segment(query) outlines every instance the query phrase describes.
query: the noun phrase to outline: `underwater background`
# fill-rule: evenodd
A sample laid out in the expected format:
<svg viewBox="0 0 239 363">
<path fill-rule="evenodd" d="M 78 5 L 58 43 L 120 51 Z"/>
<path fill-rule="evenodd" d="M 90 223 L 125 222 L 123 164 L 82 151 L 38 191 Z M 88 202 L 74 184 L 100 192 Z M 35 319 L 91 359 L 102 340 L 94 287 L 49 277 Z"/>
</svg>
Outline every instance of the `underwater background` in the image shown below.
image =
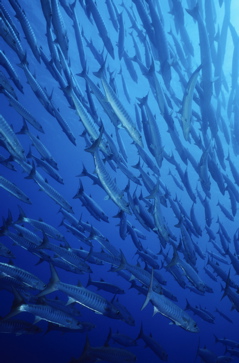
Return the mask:
<svg viewBox="0 0 239 363">
<path fill-rule="evenodd" d="M 82 361 L 122 362 L 127 361 L 184 363 L 202 359 L 206 362 L 239 362 L 239 279 L 239 241 L 238 226 L 239 180 L 238 61 L 239 51 L 238 0 L 182 0 L 123 0 L 29 1 L 1 0 L 0 5 L 0 115 L 1 176 L 0 209 L 2 220 L 0 245 L 0 316 L 1 362 L 40 363 Z M 70 296 L 59 289 L 50 293 L 46 290 L 54 269 L 61 282 L 75 286 L 79 283 L 107 300 L 111 309 L 120 302 L 118 318 L 107 316 L 109 310 L 96 313 L 79 299 L 70 315 L 78 321 L 88 323 L 85 328 L 64 330 L 65 323 L 53 325 L 53 316 L 43 317 L 33 324 L 38 315 L 24 311 L 32 304 L 48 306 L 55 297 L 65 305 Z M 37 276 L 45 285 L 40 289 L 33 289 L 18 268 Z M 171 315 L 160 309 L 156 302 L 163 296 L 173 302 Z M 42 221 L 60 232 L 56 237 L 44 227 L 38 228 L 26 218 Z M 199 331 L 182 328 L 185 307 L 186 311 Z M 110 292 L 88 283 L 102 280 L 113 285 Z M 25 328 L 14 326 L 11 331 L 6 322 L 13 320 L 30 323 Z M 128 336 L 124 345 L 116 342 L 120 334 Z M 154 291 L 154 279 L 159 279 L 160 291 Z M 33 232 L 36 239 L 30 241 L 26 230 Z M 107 346 L 115 348 L 109 358 Z M 175 305 L 180 308 L 174 317 Z M 217 341 L 226 338 L 234 342 Z M 145 300 L 149 303 L 141 310 Z M 153 315 L 155 305 L 158 313 Z M 89 347 L 100 347 L 98 351 Z"/>
</svg>

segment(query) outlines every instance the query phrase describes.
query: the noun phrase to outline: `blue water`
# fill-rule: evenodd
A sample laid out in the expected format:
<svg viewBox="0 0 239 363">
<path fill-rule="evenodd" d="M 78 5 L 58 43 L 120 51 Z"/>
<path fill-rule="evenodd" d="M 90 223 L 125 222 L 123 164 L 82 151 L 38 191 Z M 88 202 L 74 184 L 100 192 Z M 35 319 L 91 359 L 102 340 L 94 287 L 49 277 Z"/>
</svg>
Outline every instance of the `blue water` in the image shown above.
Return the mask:
<svg viewBox="0 0 239 363">
<path fill-rule="evenodd" d="M 227 296 L 221 300 L 225 283 L 217 276 L 217 282 L 210 279 L 204 270 L 208 258 L 207 250 L 218 253 L 210 242 L 205 227 L 204 207 L 198 197 L 197 190 L 206 198 L 198 176 L 190 162 L 184 164 L 172 140 L 168 126 L 161 114 L 148 82 L 137 63 L 132 63 L 138 78 L 137 83 L 132 79 L 123 59 L 118 58 L 118 35 L 112 24 L 105 2 L 98 0 L 96 2 L 114 48 L 115 59 L 108 55 L 93 19 L 89 21 L 82 6 L 77 1 L 76 10 L 81 30 L 103 56 L 106 61 L 106 80 L 112 71 L 117 96 L 135 122 L 135 107 L 140 99 L 148 94 L 148 104 L 156 120 L 160 134 L 162 146 L 168 155 L 173 155 L 183 171 L 187 170 L 191 187 L 196 199 L 194 209 L 197 220 L 202 230 L 202 236 L 190 235 L 206 256 L 204 260 L 197 255 L 196 268 L 200 277 L 213 290 L 202 295 L 181 288 L 167 270 L 157 233 L 145 230 L 132 213 L 126 218 L 147 237 L 141 240 L 143 247 L 157 253 L 160 271 L 167 283 L 166 288 L 178 298 L 177 304 L 184 310 L 187 298 L 191 305 L 204 307 L 215 316 L 215 324 L 208 323 L 189 311 L 190 316 L 197 322 L 200 332 L 195 334 L 171 324 L 169 319 L 159 314 L 154 315 L 151 302 L 141 311 L 145 298 L 134 289 L 129 289 L 130 284 L 115 272 L 109 272 L 110 264 L 91 265 L 93 281 L 103 279 L 125 290 L 125 294 L 118 296 L 120 303 L 126 306 L 135 320 L 135 326 L 97 314 L 79 305 L 81 320 L 94 323 L 96 327 L 88 333 L 91 346 L 104 346 L 110 327 L 114 333 L 118 332 L 137 338 L 142 323 L 145 335 L 151 334 L 168 354 L 168 362 L 173 363 L 194 362 L 198 348 L 206 347 L 220 356 L 225 353 L 224 345 L 215 342 L 214 335 L 238 341 L 238 311 L 230 309 L 232 305 Z M 24 95 L 14 87 L 18 100 L 42 125 L 45 134 L 40 133 L 28 124 L 32 133 L 39 136 L 58 164 L 58 170 L 64 181 L 64 186 L 58 183 L 38 167 L 40 174 L 72 205 L 75 217 L 91 224 L 103 234 L 117 250 L 122 250 L 128 262 L 135 265 L 138 261 L 143 268 L 145 264 L 135 256 L 136 249 L 129 235 L 123 241 L 119 234 L 118 219 L 114 218 L 120 208 L 111 201 L 106 199 L 106 192 L 86 177 L 81 177 L 85 192 L 99 204 L 109 218 L 109 223 L 96 221 L 78 199 L 72 199 L 79 187 L 79 175 L 84 164 L 89 173 L 94 173 L 95 167 L 92 155 L 84 150 L 87 146 L 82 135 L 84 128 L 75 110 L 71 108 L 57 82 L 43 64 L 37 62 L 25 38 L 21 27 L 9 2 L 5 0 L 3 2 L 19 32 L 22 46 L 27 55 L 30 70 L 41 86 L 46 88 L 47 94 L 52 94 L 51 100 L 69 126 L 76 140 L 76 146 L 71 143 L 52 115 L 47 112 L 32 91 L 19 64 L 19 59 L 15 52 L 0 38 L 1 47 L 16 70 L 24 90 Z M 198 165 L 203 151 L 192 141 L 186 141 L 183 136 L 180 118 L 185 86 L 181 84 L 178 75 L 173 67 L 174 62 L 180 65 L 185 83 L 200 64 L 200 44 L 197 24 L 185 10 L 194 6 L 196 1 L 182 1 L 185 28 L 194 50 L 194 56 L 189 56 L 184 48 L 187 67 L 182 66 L 182 61 L 176 52 L 172 37 L 167 33 L 171 30 L 182 46 L 173 15 L 169 13 L 171 1 L 160 1 L 163 26 L 168 47 L 171 51 L 170 64 L 172 77 L 170 82 L 171 92 L 164 82 L 159 60 L 154 59 L 158 79 L 168 101 L 168 108 L 182 144 L 195 159 Z M 28 363 L 53 362 L 64 363 L 80 356 L 84 348 L 86 333 L 52 331 L 44 335 L 48 322 L 42 321 L 37 324 L 44 332 L 40 334 L 28 335 L 1 334 L 1 362 Z M 1 175 L 14 183 L 29 196 L 32 204 L 25 204 L 1 188 L 0 193 L 0 214 L 6 220 L 9 209 L 15 222 L 19 214 L 18 204 L 22 207 L 27 217 L 35 219 L 40 218 L 63 233 L 72 248 L 90 249 L 59 224 L 63 219 L 58 206 L 32 179 L 25 179 L 27 175 L 17 163 L 13 161 L 16 171 L 12 171 L 0 165 Z M 222 68 L 225 77 L 218 97 L 213 89 L 212 104 L 217 113 L 217 120 L 223 117 L 229 133 L 233 134 L 234 113 L 229 117 L 227 111 L 231 87 L 232 63 L 234 47 L 231 35 L 228 28 Z M 217 204 L 219 200 L 232 214 L 228 192 L 223 195 L 210 174 L 210 205 L 212 217 L 211 229 L 216 235 L 216 243 L 221 247 L 218 232 L 218 218 L 231 238 L 230 251 L 235 252 L 233 239 L 238 227 L 238 212 L 234 217 L 234 221 L 229 221 Z M 15 255 L 14 264 L 34 274 L 47 283 L 50 278 L 50 266 L 46 261 L 36 266 L 38 257 L 16 245 L 6 236 L 2 236 L 0 242 L 4 243 Z M 46 25 L 40 2 L 23 0 L 19 3 L 24 10 L 35 34 L 38 44 L 50 60 L 50 53 L 46 37 Z M 185 187 L 180 191 L 169 174 L 169 170 L 182 183 L 175 167 L 164 158 L 160 170 L 160 180 L 166 187 L 172 198 L 180 201 L 189 215 L 193 203 Z M 223 170 L 217 153 L 215 158 L 220 171 L 229 177 L 237 189 L 227 158 L 228 154 L 234 164 L 238 166 L 238 154 L 231 137 L 228 145 L 218 120 L 219 129 L 217 133 L 223 148 L 225 166 Z M 82 71 L 71 19 L 60 6 L 69 40 L 69 50 L 70 68 L 73 76 Z M 4 95 L 0 93 L 0 112 L 16 133 L 22 126 L 22 117 L 12 108 Z M 128 156 L 127 167 L 138 178 L 138 170 L 131 167 L 139 161 L 138 152 L 127 132 L 121 126 L 119 130 Z M 136 355 L 138 362 L 157 362 L 161 360 L 139 339 L 136 347 L 126 348 Z M 180 243 L 180 228 L 174 226 L 179 222 L 167 201 L 167 207 L 161 205 L 162 214 L 166 225 L 176 238 L 176 243 Z M 99 65 L 83 39 L 88 75 L 104 94 L 101 82 L 93 73 L 99 70 Z M 124 33 L 124 49 L 131 58 L 136 54 L 130 34 L 132 23 L 123 9 Z M 114 127 L 92 92 L 92 96 L 99 120 L 103 122 L 104 127 L 117 146 Z M 86 286 L 89 274 L 77 275 L 57 268 L 61 281 L 71 284 L 81 283 Z M 2 317 L 9 313 L 13 300 L 13 294 L 1 289 L 0 313 Z M 106 161 L 105 167 L 122 191 L 126 186 L 129 179 L 119 170 L 113 171 Z M 219 6 L 219 1 L 212 1 L 215 8 L 214 22 L 215 32 L 223 27 L 224 5 Z M 123 1 L 124 5 L 134 16 L 139 27 L 148 38 L 134 4 L 129 1 Z M 33 154 L 39 156 L 26 134 L 17 136 L 26 153 L 31 149 Z M 227 272 L 235 283 L 239 283 L 238 278 L 228 256 L 223 256 L 228 260 L 228 265 L 219 264 L 221 268 Z M 144 197 L 149 194 L 143 184 L 139 187 L 131 181 L 130 194 L 139 197 L 141 190 Z M 193 115 L 192 124 L 202 141 L 206 139 L 198 119 Z M 231 23 L 236 27 L 237 0 L 231 2 Z M 207 133 L 212 154 L 216 153 L 215 141 L 209 127 Z M 145 48 L 133 30 L 142 58 L 145 64 Z M 85 82 L 82 78 L 74 76 L 82 93 L 86 97 Z M 128 90 L 130 103 L 125 95 L 119 73 L 121 69 Z M 141 159 L 140 164 L 156 184 L 157 178 Z M 33 323 L 35 317 L 25 312 L 16 317 Z M 234 322 L 230 323 L 215 312 L 216 306 Z M 66 302 L 67 295 L 55 291 L 49 297 L 57 296 Z M 174 249 L 168 242 L 165 251 L 172 258 Z M 114 295 L 100 290 L 100 294 L 110 301 Z M 212 65 L 212 83 L 216 82 L 215 61 Z M 200 109 L 194 100 L 191 109 L 200 115 Z M 142 128 L 141 132 L 146 152 L 153 158 L 148 149 Z M 93 240 L 94 251 L 101 251 L 99 243 Z M 122 9 L 119 1 L 112 0 L 120 13 Z M 1 148 L 0 153 L 7 158 L 10 154 Z M 204 1 L 198 1 L 204 15 Z M 1 262 L 7 263 L 8 259 L 1 257 Z M 111 340 L 108 344 L 120 347 Z M 90 286 L 91 291 L 97 291 L 94 286 Z M 2 65 L 0 70 L 7 75 Z M 198 85 L 201 79 L 201 73 L 198 79 Z M 167 194 L 161 190 L 167 199 Z M 214 45 L 217 50 L 216 39 Z"/>
</svg>

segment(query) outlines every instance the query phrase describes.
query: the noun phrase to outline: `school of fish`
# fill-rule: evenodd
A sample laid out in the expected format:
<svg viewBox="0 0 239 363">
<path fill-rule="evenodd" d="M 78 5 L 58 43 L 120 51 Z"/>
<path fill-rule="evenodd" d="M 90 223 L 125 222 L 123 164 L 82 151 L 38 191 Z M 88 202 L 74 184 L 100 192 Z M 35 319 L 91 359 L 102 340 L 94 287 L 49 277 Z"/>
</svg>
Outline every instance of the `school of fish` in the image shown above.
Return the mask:
<svg viewBox="0 0 239 363">
<path fill-rule="evenodd" d="M 152 350 L 150 354 L 161 361 L 177 362 L 156 337 L 145 331 L 143 319 L 135 322 L 134 313 L 127 305 L 127 294 L 133 292 L 144 310 L 151 302 L 153 314 L 163 315 L 162 321 L 153 316 L 150 325 L 158 324 L 160 331 L 164 321 L 174 325 L 180 335 L 180 328 L 200 336 L 200 324 L 214 324 L 215 343 L 219 342 L 227 348 L 223 356 L 199 343 L 194 353 L 206 363 L 232 362 L 239 358 L 239 339 L 231 340 L 216 330 L 217 320 L 221 318 L 227 328 L 238 323 L 239 301 L 239 231 L 238 224 L 239 184 L 239 105 L 239 36 L 230 19 L 232 0 L 166 0 L 162 2 L 155 0 L 71 0 L 40 0 L 35 18 L 30 16 L 33 4 L 18 0 L 0 0 L 0 189 L 2 221 L 0 232 L 0 289 L 11 293 L 12 303 L 0 321 L 0 333 L 40 335 L 43 329 L 35 323 L 44 320 L 47 331 L 78 332 L 85 335 L 85 345 L 77 357 L 69 357 L 68 362 L 140 362 L 139 339 Z M 103 345 L 91 346 L 91 332 L 99 327 L 84 319 L 85 308 L 101 316 L 103 325 L 110 326 Z M 118 320 L 138 328 L 138 335 L 126 335 L 114 330 Z M 61 224 L 51 224 L 47 210 L 56 215 Z M 40 279 L 38 270 L 43 264 L 49 279 Z M 221 298 L 229 301 L 234 313 L 222 306 Z M 21 313 L 27 313 L 35 319 L 32 323 L 21 318 Z M 63 164 L 73 169 L 74 178 L 69 178 Z M 23 261 L 17 254 L 22 247 L 28 257 Z M 213 301 L 213 308 L 192 301 Z M 28 263 L 32 257 L 37 265 L 29 270 Z M 231 44 L 229 68 L 227 55 L 229 40 Z M 103 276 L 109 276 L 109 281 L 101 278 L 101 268 Z M 105 266 L 111 270 L 105 275 Z M 221 289 L 218 298 L 213 295 Z M 220 12 L 222 21 L 216 18 Z"/>
</svg>

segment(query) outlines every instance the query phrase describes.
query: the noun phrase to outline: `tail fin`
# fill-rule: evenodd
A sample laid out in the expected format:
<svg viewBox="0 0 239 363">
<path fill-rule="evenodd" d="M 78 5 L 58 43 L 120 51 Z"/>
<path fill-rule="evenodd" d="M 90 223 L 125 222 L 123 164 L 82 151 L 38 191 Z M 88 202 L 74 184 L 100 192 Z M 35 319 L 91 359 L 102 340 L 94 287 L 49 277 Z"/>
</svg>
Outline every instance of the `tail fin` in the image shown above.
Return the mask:
<svg viewBox="0 0 239 363">
<path fill-rule="evenodd" d="M 224 289 L 224 292 L 222 296 L 221 300 L 227 295 L 227 291 L 229 287 L 230 283 L 230 270 L 229 268 L 228 277 L 227 275 L 226 285 Z"/>
<path fill-rule="evenodd" d="M 104 132 L 103 124 L 100 129 L 100 134 L 98 138 L 91 144 L 92 145 L 88 147 L 84 150 L 91 153 L 94 153 L 96 151 L 100 144 L 102 138 L 103 130 Z"/>
<path fill-rule="evenodd" d="M 127 262 L 125 257 L 121 249 L 120 251 L 121 257 L 121 261 L 120 265 L 116 268 L 112 269 L 112 271 L 116 272 L 126 268 L 127 264 Z"/>
<path fill-rule="evenodd" d="M 20 313 L 19 307 L 24 303 L 24 301 L 22 297 L 18 291 L 12 286 L 11 286 L 13 291 L 14 297 L 14 298 L 11 309 L 10 313 L 5 316 L 1 321 L 4 321 Z"/>
<path fill-rule="evenodd" d="M 25 120 L 23 120 L 23 125 L 21 129 L 19 129 L 21 130 L 15 133 L 17 134 L 28 134 L 29 130 L 27 124 Z"/>
<path fill-rule="evenodd" d="M 89 278 L 87 283 L 86 288 L 92 284 L 92 280 L 90 275 L 89 273 Z"/>
<path fill-rule="evenodd" d="M 144 334 L 143 329 L 143 325 L 141 321 L 141 323 L 140 330 L 138 335 L 136 339 L 136 340 L 141 339 L 143 339 Z"/>
<path fill-rule="evenodd" d="M 80 197 L 84 192 L 84 190 L 83 185 L 81 179 L 79 179 L 79 188 L 77 192 L 73 197 L 73 199 L 76 199 Z"/>
<path fill-rule="evenodd" d="M 51 277 L 49 283 L 47 284 L 45 289 L 40 292 L 37 296 L 38 297 L 44 296 L 45 295 L 57 290 L 57 285 L 60 281 L 57 273 L 53 265 L 51 263 L 50 265 L 51 273 Z"/>
<path fill-rule="evenodd" d="M 185 310 L 190 310 L 191 307 L 187 299 L 186 300 L 186 305 Z"/>
<path fill-rule="evenodd" d="M 18 205 L 19 211 L 19 215 L 17 220 L 16 223 L 20 223 L 24 221 L 24 217 L 25 219 L 26 217 L 25 213 L 20 205 Z"/>
<path fill-rule="evenodd" d="M 152 272 L 150 284 L 147 296 L 146 297 L 145 301 L 141 309 L 142 311 L 145 308 L 149 301 L 150 301 L 153 290 L 152 287 L 153 287 L 154 271 L 152 268 Z"/>
</svg>

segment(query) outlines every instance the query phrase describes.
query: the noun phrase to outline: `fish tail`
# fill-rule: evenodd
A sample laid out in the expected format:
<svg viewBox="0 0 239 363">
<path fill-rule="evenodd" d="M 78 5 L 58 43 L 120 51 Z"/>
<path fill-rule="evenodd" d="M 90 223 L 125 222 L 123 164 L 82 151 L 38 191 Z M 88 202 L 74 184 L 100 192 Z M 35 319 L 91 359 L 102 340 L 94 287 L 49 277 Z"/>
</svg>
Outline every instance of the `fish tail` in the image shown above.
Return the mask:
<svg viewBox="0 0 239 363">
<path fill-rule="evenodd" d="M 126 268 L 127 264 L 127 262 L 125 257 L 122 251 L 123 250 L 120 250 L 121 256 L 121 261 L 120 265 L 116 268 L 113 268 L 112 271 L 116 272 Z"/>
<path fill-rule="evenodd" d="M 57 288 L 56 286 L 58 282 L 60 282 L 58 275 L 53 265 L 50 262 L 51 276 L 49 283 L 47 284 L 45 289 L 40 292 L 37 296 L 38 297 L 40 297 L 50 293 L 57 290 Z"/>
<path fill-rule="evenodd" d="M 92 280 L 90 274 L 89 275 L 89 276 L 87 284 L 86 283 L 86 288 L 92 284 Z"/>
<path fill-rule="evenodd" d="M 29 131 L 27 124 L 23 118 L 23 125 L 21 129 L 19 129 L 21 130 L 15 133 L 17 134 L 27 134 Z"/>
<path fill-rule="evenodd" d="M 171 267 L 177 264 L 179 256 L 178 258 L 178 254 L 176 249 L 175 248 L 174 251 L 173 257 L 171 261 L 166 267 L 167 270 Z"/>
<path fill-rule="evenodd" d="M 144 198 L 148 199 L 155 199 L 157 195 L 157 194 L 159 191 L 159 182 L 158 180 L 154 187 L 151 193 L 152 194 L 150 194 Z"/>
<path fill-rule="evenodd" d="M 103 78 L 101 77 L 104 76 L 105 69 L 106 59 L 105 59 L 99 70 L 95 72 L 93 72 L 94 75 L 99 78 Z"/>
<path fill-rule="evenodd" d="M 6 316 L 1 319 L 1 321 L 3 321 L 7 320 L 20 313 L 19 307 L 24 303 L 24 301 L 20 293 L 12 286 L 11 285 L 14 296 L 14 299 L 12 304 L 11 311 Z"/>
<path fill-rule="evenodd" d="M 22 207 L 18 205 L 19 211 L 19 215 L 17 221 L 15 223 L 23 222 L 26 217 L 25 213 Z"/>
<path fill-rule="evenodd" d="M 146 297 L 145 301 L 141 309 L 142 311 L 145 308 L 149 301 L 150 301 L 153 289 L 152 290 L 153 283 L 154 271 L 152 268 L 152 272 L 150 284 L 147 296 Z"/>
<path fill-rule="evenodd" d="M 226 285 L 224 289 L 223 288 L 224 292 L 222 296 L 221 300 L 227 295 L 227 291 L 229 287 L 230 283 L 230 270 L 229 270 L 226 282 Z"/>
<path fill-rule="evenodd" d="M 36 168 L 34 162 L 32 162 L 32 168 L 28 176 L 25 177 L 25 179 L 34 179 L 36 174 Z"/>
<path fill-rule="evenodd" d="M 100 144 L 102 137 L 103 132 L 104 128 L 103 130 L 103 124 L 100 129 L 100 134 L 99 136 L 89 147 L 85 148 L 85 151 L 92 153 L 94 153 L 98 148 Z"/>
<path fill-rule="evenodd" d="M 86 176 L 88 175 L 87 170 L 84 164 L 82 162 L 82 170 L 80 174 L 78 175 L 77 176 L 77 177 Z"/>
<path fill-rule="evenodd" d="M 84 192 L 83 184 L 82 183 L 80 179 L 79 181 L 79 185 L 80 183 L 79 188 L 76 194 L 75 195 L 74 197 L 73 195 L 73 199 L 76 199 L 80 197 Z"/>
<path fill-rule="evenodd" d="M 141 321 L 141 323 L 140 330 L 138 335 L 136 339 L 136 340 L 141 339 L 143 338 L 144 334 L 143 329 L 143 325 Z"/>
<path fill-rule="evenodd" d="M 186 300 L 186 305 L 185 310 L 190 310 L 191 307 L 187 299 Z"/>
<path fill-rule="evenodd" d="M 78 76 L 84 78 L 86 77 L 87 73 L 86 67 L 85 66 L 82 70 L 82 72 L 75 74 Z"/>
<path fill-rule="evenodd" d="M 112 336 L 112 330 L 110 326 L 109 331 L 109 332 L 107 336 L 106 340 L 104 344 L 104 346 L 108 346 L 110 344 L 108 344 Z"/>
<path fill-rule="evenodd" d="M 198 2 L 195 7 L 191 9 L 186 9 L 186 10 L 188 13 L 189 14 L 196 20 L 198 19 L 199 13 L 199 7 Z"/>
</svg>

